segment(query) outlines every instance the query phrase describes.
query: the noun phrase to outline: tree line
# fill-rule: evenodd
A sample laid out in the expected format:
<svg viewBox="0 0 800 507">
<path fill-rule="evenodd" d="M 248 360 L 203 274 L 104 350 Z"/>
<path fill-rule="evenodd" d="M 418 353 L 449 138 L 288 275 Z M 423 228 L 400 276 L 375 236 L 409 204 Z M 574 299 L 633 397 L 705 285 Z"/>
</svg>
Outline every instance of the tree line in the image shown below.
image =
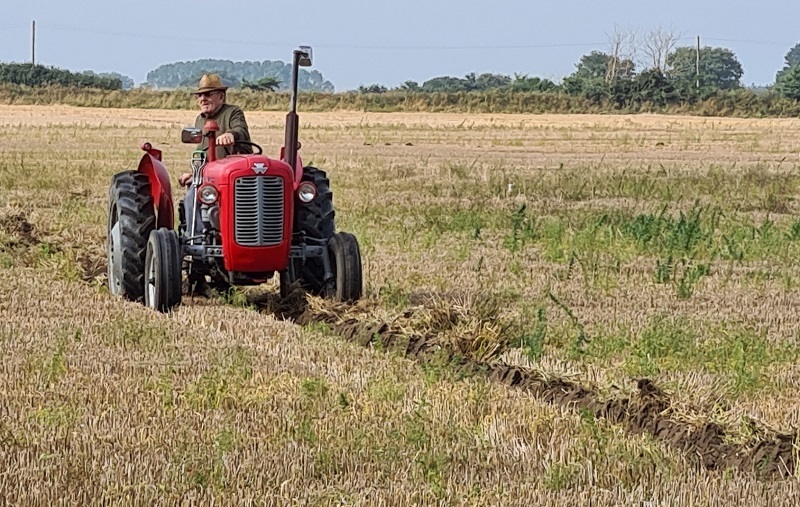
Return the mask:
<svg viewBox="0 0 800 507">
<path fill-rule="evenodd" d="M 246 62 L 205 59 L 194 61 L 174 63 L 162 65 L 148 73 L 143 88 L 160 89 L 191 88 L 197 85 L 203 74 L 210 73 L 218 73 L 227 86 L 258 91 L 274 91 L 288 88 L 291 76 L 291 65 L 280 61 Z M 95 88 L 105 90 L 128 90 L 134 88 L 135 84 L 132 78 L 116 73 L 72 72 L 64 69 L 21 63 L 0 63 L 0 83 L 4 83 L 34 87 L 57 86 L 80 88 Z M 334 92 L 334 85 L 324 78 L 319 71 L 301 69 L 298 75 L 298 86 L 301 91 Z"/>
<path fill-rule="evenodd" d="M 20 63 L 0 63 L 0 83 L 7 83 L 32 87 L 58 86 L 76 88 L 95 88 L 105 90 L 120 90 L 126 85 L 133 86 L 133 80 L 117 73 L 107 73 L 97 74 L 91 71 L 77 73 L 58 68 Z"/>
<path fill-rule="evenodd" d="M 563 79 L 560 83 L 524 74 L 507 75 L 486 73 L 478 75 L 471 73 L 463 77 L 441 76 L 423 82 L 407 81 L 393 89 L 379 84 L 363 85 L 358 88 L 359 93 L 380 94 L 389 92 L 450 93 L 499 91 L 557 93 L 588 99 L 596 103 L 611 102 L 623 107 L 632 102 L 647 102 L 655 104 L 668 104 L 703 101 L 721 92 L 730 92 L 744 89 L 741 79 L 744 73 L 743 68 L 735 54 L 727 48 L 706 46 L 701 48 L 691 47 L 680 47 L 658 52 L 649 65 L 640 71 L 633 59 L 613 52 L 593 51 L 581 57 L 574 72 Z M 774 84 L 766 89 L 783 98 L 800 100 L 800 42 L 786 53 L 784 67 L 777 72 Z"/>
<path fill-rule="evenodd" d="M 470 73 L 462 77 L 438 76 L 421 83 L 409 80 L 392 89 L 380 84 L 361 85 L 354 93 L 379 96 L 388 94 L 405 96 L 430 93 L 459 95 L 495 92 L 504 94 L 533 93 L 573 97 L 588 103 L 621 110 L 637 110 L 642 103 L 649 107 L 698 103 L 727 94 L 739 101 L 749 101 L 753 95 L 800 101 L 800 42 L 786 53 L 784 67 L 777 71 L 774 83 L 762 90 L 755 90 L 744 87 L 741 81 L 744 71 L 734 52 L 724 47 L 676 46 L 681 36 L 659 29 L 636 41 L 632 35 L 615 32 L 611 38 L 609 51 L 593 51 L 580 57 L 573 72 L 558 83 L 543 78 L 516 73 L 512 76 L 488 73 Z M 291 65 L 280 61 L 253 61 L 235 62 L 227 60 L 204 59 L 162 65 L 148 73 L 146 82 L 138 88 L 157 90 L 177 89 L 195 86 L 203 73 L 218 73 L 229 87 L 259 92 L 287 90 L 291 74 Z M 56 86 L 110 90 L 132 89 L 134 85 L 133 79 L 118 73 L 97 74 L 91 71 L 76 73 L 61 69 L 28 64 L 0 63 L 0 82 L 31 87 Z M 335 93 L 334 86 L 319 71 L 300 69 L 299 86 L 303 92 Z"/>
<path fill-rule="evenodd" d="M 164 88 L 195 87 L 204 73 L 217 73 L 226 85 L 235 88 L 242 88 L 266 91 L 272 91 L 278 89 L 288 89 L 291 77 L 292 65 L 281 61 L 251 61 L 237 62 L 215 59 L 203 59 L 195 61 L 179 62 L 162 65 L 149 72 L 146 77 L 146 85 L 158 89 Z M 302 91 L 334 92 L 334 85 L 317 70 L 300 69 L 298 76 L 298 88 Z"/>
</svg>

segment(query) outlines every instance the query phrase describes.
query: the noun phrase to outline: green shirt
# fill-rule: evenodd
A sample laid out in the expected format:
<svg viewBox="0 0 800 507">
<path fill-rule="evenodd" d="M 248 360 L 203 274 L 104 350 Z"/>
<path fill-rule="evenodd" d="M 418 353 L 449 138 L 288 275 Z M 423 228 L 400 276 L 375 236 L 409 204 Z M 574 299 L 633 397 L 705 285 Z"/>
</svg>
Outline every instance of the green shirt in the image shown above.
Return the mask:
<svg viewBox="0 0 800 507">
<path fill-rule="evenodd" d="M 204 125 L 207 120 L 214 120 L 218 123 L 219 127 L 218 135 L 229 132 L 233 133 L 235 141 L 251 141 L 248 128 L 243 111 L 239 107 L 228 104 L 223 104 L 215 114 L 207 116 L 202 113 L 196 117 L 195 128 L 203 129 Z M 216 156 L 219 160 L 233 153 L 253 153 L 253 148 L 249 145 L 235 145 L 233 146 L 216 148 Z M 208 139 L 204 136 L 199 149 L 204 149 L 208 147 Z"/>
</svg>

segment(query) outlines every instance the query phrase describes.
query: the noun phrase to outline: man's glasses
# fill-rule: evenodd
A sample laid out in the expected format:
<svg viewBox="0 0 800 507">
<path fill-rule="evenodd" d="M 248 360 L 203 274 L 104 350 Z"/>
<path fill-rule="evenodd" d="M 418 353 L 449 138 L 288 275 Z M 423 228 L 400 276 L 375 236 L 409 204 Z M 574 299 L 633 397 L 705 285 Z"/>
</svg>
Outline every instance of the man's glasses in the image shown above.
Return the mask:
<svg viewBox="0 0 800 507">
<path fill-rule="evenodd" d="M 195 93 L 196 98 L 205 97 L 209 97 L 213 94 L 217 92 L 215 91 L 207 91 L 205 92 Z"/>
</svg>

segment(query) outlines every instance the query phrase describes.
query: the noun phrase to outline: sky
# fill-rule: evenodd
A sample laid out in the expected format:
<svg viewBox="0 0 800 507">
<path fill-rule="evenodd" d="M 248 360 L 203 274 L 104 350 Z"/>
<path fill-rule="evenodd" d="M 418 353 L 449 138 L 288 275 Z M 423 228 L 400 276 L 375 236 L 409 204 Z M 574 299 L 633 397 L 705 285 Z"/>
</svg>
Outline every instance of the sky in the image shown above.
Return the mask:
<svg viewBox="0 0 800 507">
<path fill-rule="evenodd" d="M 613 33 L 634 34 L 640 38 L 659 29 L 680 36 L 679 46 L 694 45 L 699 34 L 703 46 L 726 47 L 734 52 L 745 70 L 742 80 L 745 85 L 764 85 L 772 83 L 789 49 L 800 41 L 800 3 L 796 0 L 673 0 L 665 3 L 648 0 L 546 0 L 405 0 L 396 3 L 358 0 L 251 1 L 233 0 L 202 1 L 138 0 L 133 1 L 87 0 L 71 2 L 51 0 L 0 0 L 0 62 L 30 62 L 32 50 L 32 20 L 36 22 L 35 63 L 76 71 L 117 72 L 130 77 L 138 84 L 145 81 L 148 72 L 163 64 L 209 58 L 243 61 L 281 60 L 289 63 L 293 49 L 302 44 L 314 47 L 314 67 L 340 91 L 373 84 L 395 87 L 408 80 L 420 82 L 442 75 L 462 77 L 468 73 L 524 74 L 558 81 L 573 72 L 581 56 L 595 50 L 608 52 Z"/>
</svg>

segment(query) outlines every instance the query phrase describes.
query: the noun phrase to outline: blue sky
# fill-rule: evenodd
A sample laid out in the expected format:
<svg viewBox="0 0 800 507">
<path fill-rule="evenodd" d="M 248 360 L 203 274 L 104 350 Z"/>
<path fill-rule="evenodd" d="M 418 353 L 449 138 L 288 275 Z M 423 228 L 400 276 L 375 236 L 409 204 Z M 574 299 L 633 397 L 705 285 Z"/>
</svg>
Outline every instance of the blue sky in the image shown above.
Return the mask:
<svg viewBox="0 0 800 507">
<path fill-rule="evenodd" d="M 36 20 L 36 62 L 72 70 L 116 71 L 143 83 L 148 72 L 161 64 L 206 58 L 235 60 L 289 60 L 293 48 L 302 44 L 314 46 L 316 68 L 340 90 L 376 83 L 394 87 L 407 80 L 423 81 L 441 75 L 462 76 L 470 72 L 520 73 L 557 80 L 571 73 L 580 56 L 594 50 L 609 51 L 609 36 L 616 31 L 643 36 L 659 28 L 683 37 L 678 45 L 694 45 L 698 34 L 703 45 L 727 47 L 735 52 L 745 71 L 744 84 L 770 84 L 783 64 L 785 53 L 800 40 L 800 4 L 797 0 L 725 1 L 676 0 L 665 2 L 620 0 L 600 1 L 414 0 L 390 3 L 356 0 L 281 2 L 222 0 L 211 2 L 186 2 L 143 0 L 120 2 L 89 0 L 70 2 L 50 0 L 2 0 L 0 62 L 31 60 L 31 20 Z"/>
</svg>

